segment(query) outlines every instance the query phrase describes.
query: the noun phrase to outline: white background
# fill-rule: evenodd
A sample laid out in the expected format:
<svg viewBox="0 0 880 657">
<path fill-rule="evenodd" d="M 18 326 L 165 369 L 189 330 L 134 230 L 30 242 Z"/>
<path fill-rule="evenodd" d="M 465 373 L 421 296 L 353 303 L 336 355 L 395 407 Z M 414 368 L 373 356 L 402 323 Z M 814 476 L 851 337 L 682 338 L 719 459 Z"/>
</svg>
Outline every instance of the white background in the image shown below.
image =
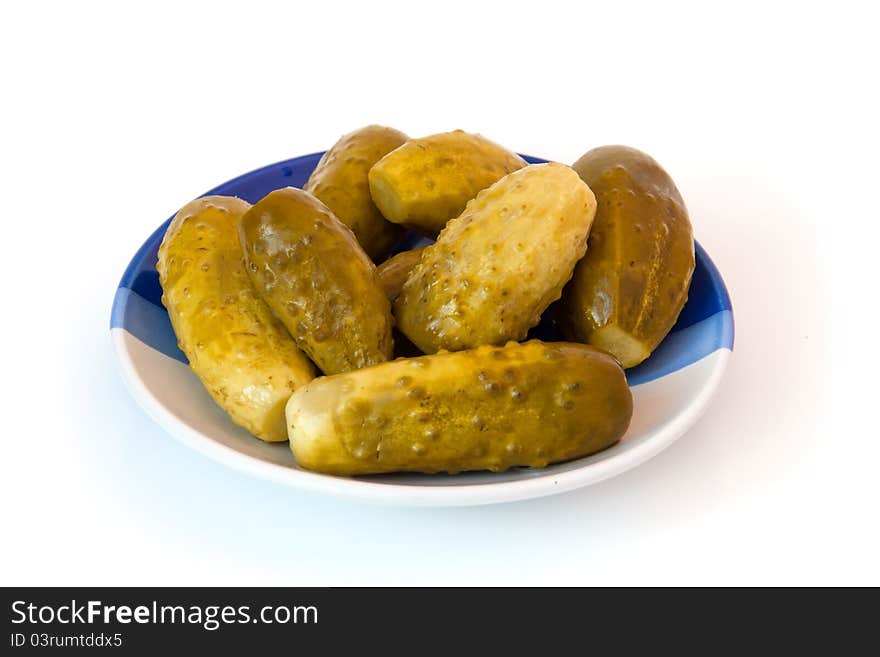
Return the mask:
<svg viewBox="0 0 880 657">
<path fill-rule="evenodd" d="M 697 5 L 562 2 L 457 3 L 218 3 L 188 4 L 4 3 L 0 13 L 0 183 L 2 187 L 2 411 L 0 469 L 0 584 L 284 584 L 880 584 L 876 407 L 878 162 L 876 21 L 859 4 L 821 3 L 821 9 L 764 2 Z M 521 151 L 569 163 L 597 144 L 626 143 L 651 153 L 673 174 L 688 204 L 697 235 L 729 283 L 737 323 L 736 349 L 716 400 L 696 427 L 659 457 L 615 479 L 572 493 L 521 503 L 467 509 L 421 510 L 370 507 L 299 492 L 240 475 L 187 450 L 154 425 L 127 395 L 116 369 L 107 328 L 113 292 L 130 257 L 152 230 L 186 201 L 225 180 L 263 164 L 327 148 L 343 133 L 376 121 L 417 136 L 462 127 Z"/>
</svg>

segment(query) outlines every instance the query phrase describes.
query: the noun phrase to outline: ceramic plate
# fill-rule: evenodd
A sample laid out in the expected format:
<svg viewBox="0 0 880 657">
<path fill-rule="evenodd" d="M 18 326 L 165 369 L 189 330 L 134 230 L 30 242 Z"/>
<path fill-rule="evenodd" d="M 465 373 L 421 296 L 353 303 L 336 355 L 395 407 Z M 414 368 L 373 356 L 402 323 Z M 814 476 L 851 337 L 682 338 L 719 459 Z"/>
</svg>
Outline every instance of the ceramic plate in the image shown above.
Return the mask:
<svg viewBox="0 0 880 657">
<path fill-rule="evenodd" d="M 617 445 L 592 456 L 538 470 L 525 468 L 499 473 L 478 472 L 455 475 L 387 475 L 353 478 L 327 476 L 299 469 L 287 445 L 263 443 L 232 423 L 209 396 L 189 368 L 184 354 L 179 350 L 161 296 L 156 267 L 157 251 L 170 219 L 149 236 L 132 259 L 121 280 L 111 310 L 111 335 L 125 383 L 142 408 L 174 437 L 212 459 L 259 477 L 303 489 L 387 504 L 434 506 L 474 505 L 526 499 L 575 489 L 617 475 L 651 458 L 687 431 L 704 411 L 718 385 L 733 347 L 734 333 L 731 305 L 723 280 L 706 252 L 696 244 L 696 265 L 688 301 L 671 333 L 647 361 L 626 373 L 634 396 L 634 414 L 627 434 Z M 261 168 L 220 185 L 207 194 L 233 195 L 254 203 L 275 188 L 303 185 L 323 153 L 314 153 Z M 533 337 L 554 338 L 552 322 L 544 322 L 532 332 Z M 544 162 L 540 158 L 526 157 L 529 162 Z"/>
</svg>

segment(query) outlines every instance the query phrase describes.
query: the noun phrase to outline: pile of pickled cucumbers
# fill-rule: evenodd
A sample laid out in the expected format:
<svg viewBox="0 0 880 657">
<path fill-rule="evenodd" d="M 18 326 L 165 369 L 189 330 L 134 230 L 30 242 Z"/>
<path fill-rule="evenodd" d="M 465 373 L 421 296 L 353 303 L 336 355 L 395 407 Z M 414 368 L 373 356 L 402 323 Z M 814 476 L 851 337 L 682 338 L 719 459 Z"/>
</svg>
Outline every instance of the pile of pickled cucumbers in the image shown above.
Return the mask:
<svg viewBox="0 0 880 657">
<path fill-rule="evenodd" d="M 335 475 L 361 475 L 402 471 L 434 473 L 540 467 L 593 454 L 618 442 L 629 426 L 634 406 L 624 371 L 646 359 L 671 329 L 685 303 L 695 262 L 692 230 L 684 202 L 669 175 L 649 155 L 625 146 L 593 148 L 571 166 L 558 163 L 528 164 L 516 154 L 482 136 L 458 130 L 416 139 L 388 127 L 370 126 L 343 136 L 322 158 L 302 189 L 289 187 L 273 191 L 253 205 L 235 197 L 207 196 L 190 202 L 173 217 L 159 250 L 157 266 L 165 304 L 180 347 L 206 390 L 233 421 L 263 441 L 288 442 L 299 467 Z M 542 319 L 555 323 L 564 341 L 523 340 Z M 388 256 L 414 231 L 436 239 L 429 245 Z"/>
</svg>

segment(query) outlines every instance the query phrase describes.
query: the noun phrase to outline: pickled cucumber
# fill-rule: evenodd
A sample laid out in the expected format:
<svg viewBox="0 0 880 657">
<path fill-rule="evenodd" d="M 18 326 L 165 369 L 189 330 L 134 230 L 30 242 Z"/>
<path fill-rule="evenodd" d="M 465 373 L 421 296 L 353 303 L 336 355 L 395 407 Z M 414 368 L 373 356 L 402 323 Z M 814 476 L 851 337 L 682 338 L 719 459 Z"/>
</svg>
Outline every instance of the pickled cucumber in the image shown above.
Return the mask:
<svg viewBox="0 0 880 657">
<path fill-rule="evenodd" d="M 251 205 L 233 197 L 210 196 L 194 200 L 181 209 L 170 224 L 159 249 L 157 267 L 163 292 L 162 298 L 181 349 L 189 359 L 190 367 L 219 406 L 225 410 L 234 422 L 267 442 L 288 440 L 283 409 L 291 393 L 314 377 L 314 366 L 297 347 L 284 327 L 254 290 L 243 265 L 237 229 L 237 221 Z"/>
<path fill-rule="evenodd" d="M 329 474 L 350 475 L 403 471 L 455 473 L 466 470 L 502 471 L 515 466 L 543 467 L 550 463 L 578 458 L 603 449 L 618 441 L 627 429 L 632 413 L 632 398 L 622 370 L 612 356 L 586 345 L 532 341 L 523 344 L 511 343 L 503 347 L 484 346 L 473 350 L 403 359 L 336 376 L 318 378 L 292 395 L 286 409 L 291 448 L 299 466 Z"/>
<path fill-rule="evenodd" d="M 686 302 L 691 278 L 695 265 L 692 229 L 684 201 L 670 176 L 649 156 L 637 150 L 622 146 L 606 146 L 589 151 L 572 166 L 596 194 L 598 206 L 586 256 L 577 266 L 571 281 L 564 290 L 556 317 L 563 335 L 568 339 L 595 345 L 614 354 L 626 368 L 632 367 L 647 358 L 669 332 Z"/>
<path fill-rule="evenodd" d="M 399 294 L 407 278 L 412 270 L 419 261 L 424 247 L 403 251 L 382 263 L 377 269 L 378 277 L 388 299 L 393 302 Z"/>
<path fill-rule="evenodd" d="M 576 263 L 584 254 L 596 206 L 595 198 L 589 188 L 570 167 L 554 163 L 527 166 L 506 176 L 470 201 L 462 214 L 449 222 L 434 244 L 426 247 L 393 305 L 399 329 L 426 354 L 445 349 L 453 351 L 523 339 L 530 328 L 537 324 L 543 311 L 558 298 Z"/>
<path fill-rule="evenodd" d="M 431 235 L 437 235 L 449 219 L 459 215 L 468 201 L 505 175 L 526 165 L 525 161 L 517 155 L 481 136 L 458 130 L 418 139 L 410 140 L 378 161 L 369 172 L 369 185 L 374 202 L 388 221 L 414 228 Z"/>
<path fill-rule="evenodd" d="M 376 262 L 383 260 L 402 235 L 403 228 L 386 220 L 372 201 L 368 183 L 368 172 L 373 165 L 386 154 L 404 143 L 407 139 L 406 135 L 394 129 L 376 125 L 371 125 L 343 136 L 321 159 L 303 189 L 311 193 L 330 208 L 337 218 L 351 228 L 365 252 Z"/>
<path fill-rule="evenodd" d="M 335 217 L 330 209 L 310 194 L 302 190 L 289 187 L 271 192 L 244 214 L 239 222 L 239 233 L 248 273 L 257 291 L 286 327 L 298 345 L 325 374 L 333 374 L 383 362 L 392 356 L 392 348 L 390 304 L 379 283 L 375 266 L 359 245 L 352 231 Z"/>
</svg>

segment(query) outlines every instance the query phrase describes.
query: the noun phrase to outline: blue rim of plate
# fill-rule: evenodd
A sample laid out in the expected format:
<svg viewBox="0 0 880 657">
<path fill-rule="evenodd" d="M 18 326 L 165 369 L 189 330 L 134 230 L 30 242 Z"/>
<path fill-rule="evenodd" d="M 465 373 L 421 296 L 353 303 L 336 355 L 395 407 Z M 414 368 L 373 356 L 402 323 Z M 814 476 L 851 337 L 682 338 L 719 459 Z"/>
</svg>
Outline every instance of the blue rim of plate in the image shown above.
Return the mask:
<svg viewBox="0 0 880 657">
<path fill-rule="evenodd" d="M 644 363 L 627 371 L 627 379 L 631 386 L 649 382 L 693 364 L 719 349 L 734 349 L 734 323 L 731 302 L 722 277 L 709 256 L 699 243 L 695 243 L 695 268 L 687 302 L 670 334 Z M 120 281 L 112 306 L 110 329 L 121 328 L 156 351 L 185 364 L 189 361 L 178 347 L 166 310 L 161 302 L 161 293 L 156 266 L 158 249 L 169 223 L 170 217 L 150 235 L 131 260 Z M 273 190 L 287 186 L 302 187 L 324 152 L 319 152 L 286 160 L 257 169 L 228 181 L 203 194 L 236 196 L 254 204 Z M 551 320 L 547 316 L 528 336 L 545 339 L 559 339 Z M 420 240 L 413 237 L 404 241 L 399 248 L 410 248 Z M 548 160 L 522 155 L 529 163 L 542 163 Z"/>
</svg>

